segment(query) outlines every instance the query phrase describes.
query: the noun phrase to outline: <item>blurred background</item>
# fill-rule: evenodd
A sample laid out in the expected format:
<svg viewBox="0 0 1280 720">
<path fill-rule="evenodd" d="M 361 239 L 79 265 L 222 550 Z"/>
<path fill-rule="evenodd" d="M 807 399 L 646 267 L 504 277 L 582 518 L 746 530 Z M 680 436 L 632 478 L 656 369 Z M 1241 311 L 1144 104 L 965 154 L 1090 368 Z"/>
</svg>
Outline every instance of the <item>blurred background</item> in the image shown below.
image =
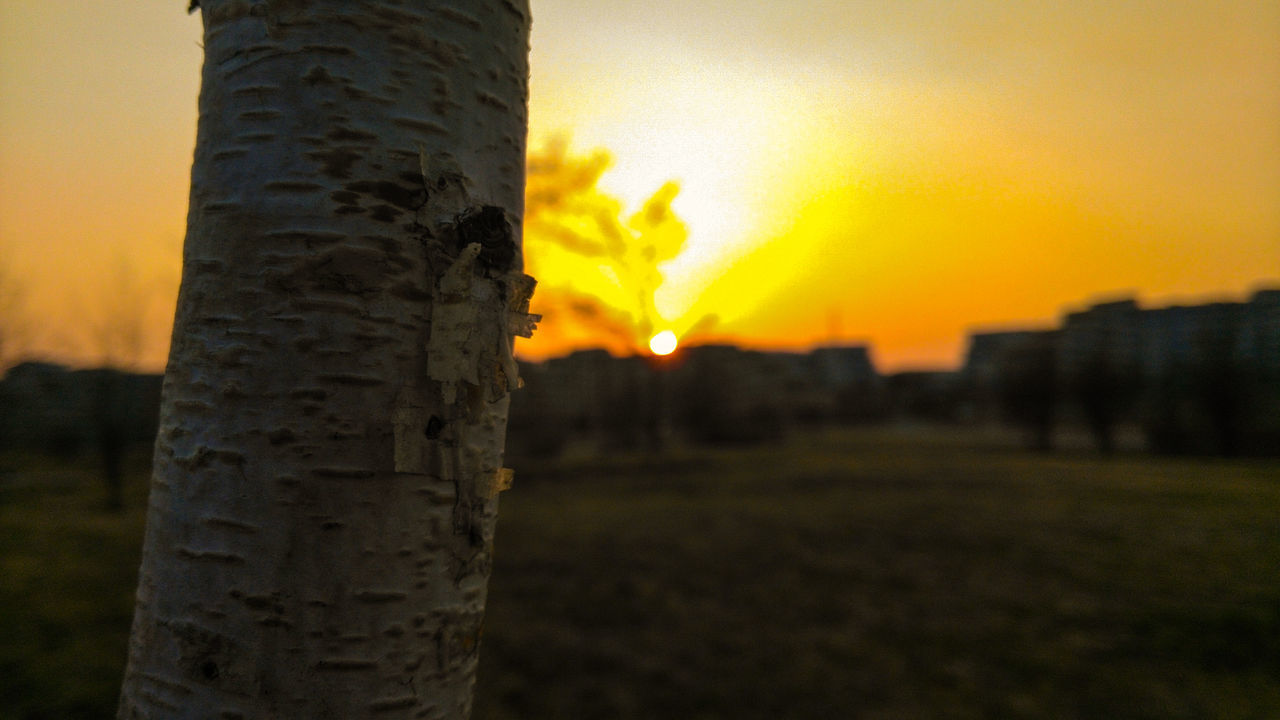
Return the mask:
<svg viewBox="0 0 1280 720">
<path fill-rule="evenodd" d="M 525 252 L 541 329 L 517 345 L 527 386 L 513 400 L 508 452 L 518 488 L 504 497 L 477 702 L 477 718 L 1032 717 L 1236 718 L 1280 716 L 1280 93 L 1280 5 L 1256 0 L 1008 3 L 708 0 L 696 3 L 535 0 Z M 113 713 L 131 612 L 155 418 L 179 275 L 200 71 L 200 21 L 176 1 L 121 4 L 0 0 L 0 718 L 108 717 Z"/>
</svg>

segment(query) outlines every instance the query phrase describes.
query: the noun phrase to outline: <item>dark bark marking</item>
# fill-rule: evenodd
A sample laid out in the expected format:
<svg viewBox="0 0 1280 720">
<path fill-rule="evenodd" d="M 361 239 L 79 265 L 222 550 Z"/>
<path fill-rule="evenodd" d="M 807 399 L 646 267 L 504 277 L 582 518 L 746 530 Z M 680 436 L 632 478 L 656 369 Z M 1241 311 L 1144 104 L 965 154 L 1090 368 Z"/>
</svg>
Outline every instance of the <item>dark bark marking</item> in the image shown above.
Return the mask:
<svg viewBox="0 0 1280 720">
<path fill-rule="evenodd" d="M 404 697 L 388 698 L 379 699 L 372 702 L 369 707 L 371 712 L 384 712 L 409 708 L 413 707 L 417 701 L 416 696 L 402 696 Z"/>
<path fill-rule="evenodd" d="M 353 164 L 362 157 L 359 153 L 346 149 L 332 149 L 328 150 L 306 152 L 306 157 L 321 164 L 321 171 L 324 175 L 336 179 L 348 179 Z M 339 194 L 335 192 L 331 196 Z"/>
<path fill-rule="evenodd" d="M 268 272 L 267 282 L 269 286 L 283 289 L 288 292 L 310 290 L 320 293 L 330 293 L 365 296 L 378 292 L 387 283 L 388 277 L 393 273 L 392 266 L 381 251 L 372 248 L 354 247 L 339 247 L 315 253 L 285 270 L 277 273 Z M 340 382 L 349 382 L 353 376 L 336 378 Z M 375 384 L 371 380 L 362 384 Z"/>
<path fill-rule="evenodd" d="M 241 466 L 245 463 L 245 457 L 242 453 L 230 450 L 199 447 L 191 455 L 184 457 L 175 457 L 173 463 L 189 471 L 200 469 L 216 461 L 232 465 Z"/>
<path fill-rule="evenodd" d="M 387 204 L 381 204 L 370 208 L 370 218 L 377 221 L 391 223 L 396 221 L 403 213 L 399 210 Z"/>
<path fill-rule="evenodd" d="M 407 9 L 392 7 L 386 5 L 378 5 L 371 9 L 374 16 L 392 26 L 399 25 L 420 25 L 427 19 L 423 14 Z"/>
<path fill-rule="evenodd" d="M 151 683 L 159 686 L 169 691 L 185 695 L 190 695 L 194 692 L 188 685 L 165 678 L 151 673 L 143 672 L 137 673 Z"/>
<path fill-rule="evenodd" d="M 327 84 L 335 84 L 336 80 L 328 71 L 324 66 L 316 65 L 311 68 L 307 73 L 302 76 L 302 80 L 310 85 Z"/>
<path fill-rule="evenodd" d="M 179 706 L 160 697 L 154 693 L 147 690 L 142 690 L 139 694 L 140 699 L 156 707 L 171 713 L 176 713 L 182 711 Z"/>
<path fill-rule="evenodd" d="M 366 387 L 378 386 L 384 384 L 386 379 L 378 377 L 345 373 L 319 376 L 319 380 L 336 384 Z"/>
<path fill-rule="evenodd" d="M 248 121 L 266 121 L 276 119 L 282 115 L 281 111 L 268 109 L 264 110 L 254 110 L 242 112 L 238 115 L 238 119 Z"/>
<path fill-rule="evenodd" d="M 333 45 L 325 45 L 311 44 L 302 46 L 302 54 L 308 54 L 312 53 L 319 54 L 327 54 L 341 56 L 352 56 L 356 53 L 350 48 L 345 46 Z"/>
<path fill-rule="evenodd" d="M 522 23 L 527 21 L 528 17 L 528 13 L 514 2 L 511 0 L 503 0 L 502 4 L 506 9 L 519 18 Z"/>
<path fill-rule="evenodd" d="M 224 676 L 234 654 L 235 647 L 230 639 L 218 633 L 190 622 L 162 621 L 159 624 L 171 633 L 177 641 L 180 656 L 178 661 L 186 676 L 203 684 L 208 684 Z"/>
<path fill-rule="evenodd" d="M 367 479 L 375 476 L 375 471 L 359 468 L 322 467 L 313 469 L 311 474 L 321 477 L 336 479 Z"/>
<path fill-rule="evenodd" d="M 482 91 L 476 93 L 477 100 L 482 104 L 488 105 L 504 113 L 509 113 L 510 109 L 509 105 L 498 97 L 488 92 Z"/>
<path fill-rule="evenodd" d="M 386 590 L 363 590 L 356 593 L 356 598 L 362 602 L 371 603 L 381 603 L 401 601 L 408 599 L 408 594 L 402 591 Z"/>
<path fill-rule="evenodd" d="M 343 241 L 347 236 L 343 233 L 320 230 L 283 230 L 267 232 L 265 236 L 273 240 L 294 241 L 301 241 L 309 247 L 316 243 L 327 244 Z"/>
<path fill-rule="evenodd" d="M 342 93 L 352 100 L 369 101 L 385 105 L 394 105 L 395 101 L 390 98 L 372 93 L 348 84 L 342 87 Z"/>
<path fill-rule="evenodd" d="M 242 564 L 246 561 L 242 556 L 231 553 L 214 551 L 201 550 L 197 550 L 185 547 L 180 547 L 176 550 L 178 555 L 187 559 L 230 565 L 235 564 Z"/>
<path fill-rule="evenodd" d="M 461 248 L 477 242 L 482 248 L 477 260 L 484 268 L 504 273 L 511 269 L 515 259 L 516 251 L 511 224 L 507 220 L 505 211 L 497 206 L 488 205 L 465 212 L 458 220 L 455 229 Z"/>
<path fill-rule="evenodd" d="M 339 142 L 371 142 L 377 140 L 377 136 L 371 133 L 344 126 L 337 126 L 326 133 L 326 137 L 331 140 Z"/>
<path fill-rule="evenodd" d="M 279 85 L 260 85 L 254 85 L 244 86 L 236 88 L 231 91 L 232 96 L 251 95 L 256 95 L 260 96 L 266 94 L 273 93 L 279 90 Z"/>
<path fill-rule="evenodd" d="M 348 671 L 373 669 L 377 667 L 376 660 L 352 658 L 329 658 L 318 661 L 314 669 L 321 670 Z"/>
<path fill-rule="evenodd" d="M 446 423 L 439 417 L 433 414 L 429 419 L 425 429 L 425 433 L 426 437 L 433 440 L 439 438 Z"/>
<path fill-rule="evenodd" d="M 196 259 L 192 261 L 193 266 L 197 272 L 202 273 L 215 274 L 223 272 L 226 264 L 218 260 Z"/>
<path fill-rule="evenodd" d="M 456 9 L 445 6 L 435 7 L 435 13 L 442 18 L 473 30 L 479 30 L 483 29 L 483 25 L 479 20 Z"/>
<path fill-rule="evenodd" d="M 270 190 L 284 192 L 309 193 L 324 189 L 324 186 L 316 183 L 304 181 L 277 181 L 268 183 L 263 186 L 264 190 Z"/>
<path fill-rule="evenodd" d="M 448 134 L 447 129 L 436 123 L 419 119 L 406 117 L 393 117 L 392 122 L 397 125 L 429 134 L 435 134 L 444 135 Z"/>
<path fill-rule="evenodd" d="M 290 428 L 281 428 L 268 433 L 268 438 L 270 445 L 277 446 L 297 442 L 298 438 Z"/>
<path fill-rule="evenodd" d="M 231 591 L 230 595 L 234 598 L 241 600 L 250 609 L 262 611 L 269 611 L 278 614 L 284 614 L 285 608 L 276 596 L 264 595 L 243 595 L 237 591 Z"/>
<path fill-rule="evenodd" d="M 257 533 L 259 528 L 253 525 L 239 521 L 221 517 L 213 516 L 207 516 L 202 520 L 207 524 L 237 532 L 249 534 Z"/>
<path fill-rule="evenodd" d="M 344 187 L 349 191 L 368 195 L 405 210 L 415 210 L 425 202 L 425 191 L 420 187 L 408 187 L 389 181 L 364 181 L 351 182 Z"/>
</svg>

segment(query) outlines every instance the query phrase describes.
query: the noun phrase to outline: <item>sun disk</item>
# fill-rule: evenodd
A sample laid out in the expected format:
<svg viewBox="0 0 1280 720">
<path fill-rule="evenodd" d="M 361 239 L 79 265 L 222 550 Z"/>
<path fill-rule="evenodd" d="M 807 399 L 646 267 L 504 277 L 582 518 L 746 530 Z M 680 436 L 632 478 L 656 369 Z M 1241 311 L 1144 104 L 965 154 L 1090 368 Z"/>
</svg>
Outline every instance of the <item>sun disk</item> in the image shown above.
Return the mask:
<svg viewBox="0 0 1280 720">
<path fill-rule="evenodd" d="M 676 348 L 678 343 L 676 335 L 671 330 L 666 330 L 656 334 L 650 339 L 649 344 L 650 350 L 656 355 L 667 355 L 673 352 Z"/>
</svg>

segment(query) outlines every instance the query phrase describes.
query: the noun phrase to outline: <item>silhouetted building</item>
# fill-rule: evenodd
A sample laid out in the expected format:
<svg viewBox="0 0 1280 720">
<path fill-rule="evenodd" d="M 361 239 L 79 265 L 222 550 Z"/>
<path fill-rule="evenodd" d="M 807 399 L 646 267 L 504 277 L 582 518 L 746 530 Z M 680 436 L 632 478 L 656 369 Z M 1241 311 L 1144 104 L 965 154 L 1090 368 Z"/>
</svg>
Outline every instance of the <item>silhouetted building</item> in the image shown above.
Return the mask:
<svg viewBox="0 0 1280 720">
<path fill-rule="evenodd" d="M 869 347 L 864 345 L 849 346 L 819 347 L 804 356 L 808 369 L 808 376 L 819 386 L 827 387 L 870 386 L 880 380 L 871 359 Z"/>
<path fill-rule="evenodd" d="M 961 372 L 961 381 L 965 395 L 965 405 L 963 413 L 966 420 L 981 422 L 992 421 L 1003 418 L 1002 397 L 1017 379 L 1011 375 L 1017 369 L 1012 366 L 1020 361 L 1014 358 L 1035 343 L 1048 343 L 1057 350 L 1056 331 L 1015 330 L 970 333 L 965 362 Z"/>
<path fill-rule="evenodd" d="M 107 369 L 73 370 L 52 363 L 26 362 L 10 368 L 0 383 L 0 443 L 60 454 L 74 453 L 102 440 L 103 434 L 110 434 L 108 440 L 121 445 L 150 442 L 156 433 L 162 379 L 161 375 L 137 374 Z"/>
<path fill-rule="evenodd" d="M 1237 351 L 1242 361 L 1258 369 L 1260 375 L 1271 380 L 1280 380 L 1280 288 L 1257 291 L 1243 309 Z"/>
<path fill-rule="evenodd" d="M 1222 302 L 1143 309 L 1132 299 L 1104 302 L 1065 315 L 1061 329 L 1052 335 L 1025 331 L 972 334 L 963 373 L 975 419 L 991 419 L 993 408 L 1002 407 L 1007 420 L 1010 404 L 1025 401 L 1018 413 L 1030 411 L 1030 398 L 1053 399 L 1071 419 L 1088 427 L 1102 450 L 1112 449 L 1117 426 L 1130 422 L 1143 425 L 1151 448 L 1165 451 L 1280 452 L 1280 290 L 1260 290 L 1244 302 Z M 1052 374 L 1056 392 L 1046 392 L 1045 381 Z M 1022 399 L 1009 395 L 1010 388 L 1024 388 Z M 1045 359 L 1044 347 L 1053 346 L 1052 362 Z"/>
</svg>

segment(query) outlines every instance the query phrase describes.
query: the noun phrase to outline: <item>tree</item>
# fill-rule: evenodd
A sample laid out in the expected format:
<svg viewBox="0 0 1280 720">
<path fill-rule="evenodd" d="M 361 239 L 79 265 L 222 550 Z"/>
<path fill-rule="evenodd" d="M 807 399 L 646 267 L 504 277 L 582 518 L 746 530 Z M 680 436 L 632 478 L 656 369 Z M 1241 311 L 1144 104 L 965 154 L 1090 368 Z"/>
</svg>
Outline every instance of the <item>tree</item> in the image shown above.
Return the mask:
<svg viewBox="0 0 1280 720">
<path fill-rule="evenodd" d="M 1141 376 L 1138 368 L 1102 350 L 1090 354 L 1067 378 L 1068 391 L 1074 398 L 1083 414 L 1084 419 L 1098 449 L 1103 455 L 1111 455 L 1115 450 L 1115 435 L 1117 426 L 1129 411 L 1140 390 Z"/>
<path fill-rule="evenodd" d="M 1224 457 L 1238 454 L 1248 421 L 1250 400 L 1258 394 L 1246 363 L 1242 362 L 1237 350 L 1237 338 L 1240 333 L 1239 316 L 1220 317 L 1218 323 L 1203 328 L 1195 339 L 1196 354 L 1191 364 L 1189 382 L 1193 405 L 1198 411 L 1213 450 Z"/>
<path fill-rule="evenodd" d="M 1058 400 L 1057 346 L 1055 332 L 1029 334 L 1013 343 L 997 356 L 999 371 L 997 386 L 1001 407 L 1006 419 L 1026 430 L 1028 446 L 1043 452 L 1053 450 L 1053 438 Z"/>
<path fill-rule="evenodd" d="M 125 460 L 130 445 L 137 440 L 137 427 L 130 427 L 138 417 L 136 406 L 141 398 L 135 397 L 139 388 L 131 372 L 138 366 L 147 335 L 146 308 L 150 291 L 127 258 L 121 257 L 108 280 L 109 284 L 89 307 L 87 303 L 83 314 L 90 320 L 91 339 L 99 353 L 100 368 L 92 372 L 88 388 L 89 422 L 104 484 L 105 509 L 110 512 L 123 512 L 124 504 Z"/>
<path fill-rule="evenodd" d="M 24 316 L 24 289 L 9 269 L 0 264 L 0 377 L 12 366 L 18 363 L 25 349 L 23 341 L 26 334 L 26 324 Z"/>
<path fill-rule="evenodd" d="M 508 392 L 517 385 L 511 335 L 528 335 L 536 319 L 526 313 L 533 280 L 519 272 L 527 91 L 529 10 L 524 0 L 474 0 L 468 3 L 325 0 L 201 0 L 205 55 L 183 274 L 164 390 L 136 609 L 119 717 L 207 718 L 465 717 L 469 712 L 496 518 L 496 494 L 511 478 L 501 466 Z"/>
<path fill-rule="evenodd" d="M 583 156 L 570 153 L 566 139 L 554 138 L 528 155 L 527 173 L 525 240 L 532 252 L 533 270 L 542 280 L 538 304 L 546 317 L 569 316 L 574 322 L 554 324 L 553 332 L 572 333 L 574 328 L 587 332 L 592 345 L 604 345 L 616 353 L 648 355 L 647 344 L 655 331 L 666 327 L 655 303 L 655 292 L 664 281 L 660 265 L 679 256 L 688 238 L 688 228 L 671 207 L 680 190 L 679 183 L 667 181 L 646 200 L 640 210 L 623 219 L 624 203 L 599 187 L 600 179 L 611 163 L 610 154 L 600 149 Z"/>
</svg>

